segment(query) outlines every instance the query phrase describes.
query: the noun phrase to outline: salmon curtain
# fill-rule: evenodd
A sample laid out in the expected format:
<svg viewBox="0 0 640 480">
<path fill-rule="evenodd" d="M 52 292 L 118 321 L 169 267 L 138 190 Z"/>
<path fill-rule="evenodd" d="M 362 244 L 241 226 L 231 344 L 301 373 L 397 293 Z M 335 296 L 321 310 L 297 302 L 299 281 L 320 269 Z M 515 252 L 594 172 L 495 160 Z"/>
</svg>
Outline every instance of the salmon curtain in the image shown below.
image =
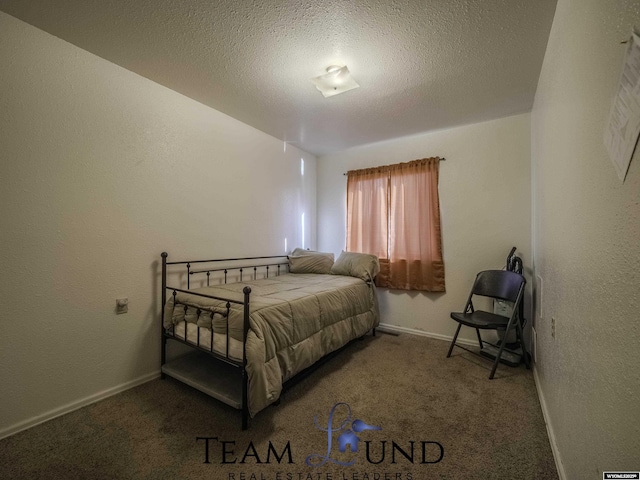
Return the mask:
<svg viewBox="0 0 640 480">
<path fill-rule="evenodd" d="M 376 279 L 376 284 L 381 287 L 396 289 L 445 292 L 445 284 L 438 191 L 439 157 L 434 157 L 405 163 L 348 172 L 347 189 L 347 251 L 375 254 L 379 257 L 381 270 Z"/>
<path fill-rule="evenodd" d="M 388 206 L 389 176 L 387 168 L 382 167 L 360 170 L 348 173 L 347 186 L 347 251 L 373 254 L 381 258 L 387 258 L 388 248 L 388 215 L 389 211 Z"/>
</svg>

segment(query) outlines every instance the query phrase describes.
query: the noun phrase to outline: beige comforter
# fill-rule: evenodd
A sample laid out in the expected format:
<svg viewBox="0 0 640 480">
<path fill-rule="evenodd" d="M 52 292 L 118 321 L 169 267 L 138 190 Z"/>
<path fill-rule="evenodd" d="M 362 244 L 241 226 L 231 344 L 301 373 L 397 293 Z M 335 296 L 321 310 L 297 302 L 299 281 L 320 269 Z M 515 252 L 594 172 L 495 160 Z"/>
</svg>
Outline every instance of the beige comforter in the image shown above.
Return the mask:
<svg viewBox="0 0 640 480">
<path fill-rule="evenodd" d="M 301 274 L 284 274 L 273 278 L 200 288 L 191 291 L 240 301 L 244 300 L 243 288 L 248 285 L 252 290 L 250 297 L 250 327 L 246 342 L 247 368 L 249 384 L 249 411 L 252 416 L 279 398 L 284 382 L 316 361 L 377 326 L 379 322 L 378 306 L 374 287 L 357 278 L 339 275 Z M 229 356 L 237 359 L 242 357 L 243 305 L 231 304 L 228 333 L 225 319 L 220 315 L 214 315 L 213 325 L 215 350 L 225 356 L 229 344 Z M 186 311 L 187 324 L 197 331 L 196 325 L 210 330 L 212 322 L 207 310 L 196 316 L 196 308 L 226 313 L 225 302 L 181 293 L 177 293 L 176 302 L 194 306 Z M 185 318 L 184 306 L 174 307 L 173 297 L 169 295 L 164 314 L 164 328 L 183 326 Z M 203 339 L 211 336 L 200 333 Z"/>
</svg>

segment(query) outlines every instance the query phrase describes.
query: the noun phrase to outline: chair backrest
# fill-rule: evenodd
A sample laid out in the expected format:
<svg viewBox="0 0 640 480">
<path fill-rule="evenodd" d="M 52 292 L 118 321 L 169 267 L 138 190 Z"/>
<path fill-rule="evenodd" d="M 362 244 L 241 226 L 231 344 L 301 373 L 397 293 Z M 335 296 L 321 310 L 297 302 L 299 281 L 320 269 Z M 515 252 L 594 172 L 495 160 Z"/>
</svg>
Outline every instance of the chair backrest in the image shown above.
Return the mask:
<svg viewBox="0 0 640 480">
<path fill-rule="evenodd" d="M 521 275 L 514 272 L 502 270 L 488 270 L 478 273 L 472 289 L 472 295 L 478 295 L 496 298 L 512 302 L 516 302 L 520 292 L 526 282 L 525 278 Z"/>
</svg>

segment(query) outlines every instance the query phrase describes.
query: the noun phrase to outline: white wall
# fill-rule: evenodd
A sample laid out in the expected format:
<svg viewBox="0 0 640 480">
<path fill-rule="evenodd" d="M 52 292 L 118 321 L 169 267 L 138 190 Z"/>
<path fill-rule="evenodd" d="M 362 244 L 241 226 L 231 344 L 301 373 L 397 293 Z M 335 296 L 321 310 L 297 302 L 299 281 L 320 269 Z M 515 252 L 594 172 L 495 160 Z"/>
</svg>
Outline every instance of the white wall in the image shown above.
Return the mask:
<svg viewBox="0 0 640 480">
<path fill-rule="evenodd" d="M 300 214 L 305 213 L 307 246 L 315 244 L 315 158 L 278 140 L 0 12 L 0 225 L 0 308 L 2 323 L 0 385 L 0 437 L 88 401 L 159 374 L 160 341 L 158 260 L 165 249 L 173 260 L 284 253 L 284 238 L 291 249 L 301 242 Z M 116 297 L 129 297 L 129 314 L 119 316 L 114 313 Z M 305 177 L 300 176 L 300 158 L 305 158 Z"/>
<path fill-rule="evenodd" d="M 380 290 L 382 322 L 397 327 L 425 332 L 437 337 L 452 337 L 457 325 L 450 317 L 450 312 L 462 309 L 478 270 L 502 268 L 511 247 L 516 246 L 527 268 L 531 267 L 530 166 L 530 115 L 524 114 L 507 118 L 383 142 L 318 158 L 318 245 L 321 250 L 339 253 L 345 246 L 346 206 L 346 177 L 342 175 L 346 170 L 403 162 L 425 157 L 438 156 L 447 158 L 440 165 L 439 192 L 440 196 L 445 270 L 447 292 L 443 294 Z M 461 335 L 468 339 L 475 339 L 475 331 L 463 328 Z"/>
<path fill-rule="evenodd" d="M 620 182 L 604 148 L 603 137 L 611 103 L 621 70 L 625 46 L 620 43 L 629 37 L 632 27 L 640 28 L 640 2 L 633 0 L 559 0 L 532 113 L 532 144 L 535 271 L 542 277 L 542 311 L 537 313 L 538 362 L 536 368 L 539 387 L 563 476 L 568 479 L 602 478 L 602 470 L 638 470 L 640 465 L 640 364 L 638 357 L 640 329 L 640 158 L 636 153 L 624 185 Z M 551 335 L 551 317 L 556 319 L 555 340 Z"/>
</svg>

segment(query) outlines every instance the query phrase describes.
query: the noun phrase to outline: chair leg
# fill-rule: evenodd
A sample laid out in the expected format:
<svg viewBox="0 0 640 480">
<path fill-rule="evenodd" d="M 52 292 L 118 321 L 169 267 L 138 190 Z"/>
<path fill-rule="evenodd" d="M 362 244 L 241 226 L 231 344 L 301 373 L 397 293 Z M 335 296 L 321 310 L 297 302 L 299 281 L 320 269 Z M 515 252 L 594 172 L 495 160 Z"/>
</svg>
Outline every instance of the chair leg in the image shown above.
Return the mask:
<svg viewBox="0 0 640 480">
<path fill-rule="evenodd" d="M 500 347 L 495 359 L 489 378 L 489 379 L 493 379 L 493 378 L 501 357 L 501 355 L 505 347 L 506 343 L 505 341 L 501 341 Z"/>
<path fill-rule="evenodd" d="M 503 339 L 500 343 L 500 347 L 495 359 L 489 378 L 489 379 L 493 379 L 503 351 L 504 351 L 506 344 L 506 340 L 507 334 L 510 330 L 513 320 L 513 316 L 507 325 L 505 330 L 505 334 Z"/>
<path fill-rule="evenodd" d="M 480 332 L 478 328 L 476 328 L 477 337 L 479 342 L 480 349 L 484 348 L 483 347 L 483 343 L 481 337 Z"/>
<path fill-rule="evenodd" d="M 463 324 L 459 323 L 451 344 L 447 355 L 447 358 L 449 358 L 451 354 L 456 341 L 458 335 L 462 325 Z"/>
</svg>

